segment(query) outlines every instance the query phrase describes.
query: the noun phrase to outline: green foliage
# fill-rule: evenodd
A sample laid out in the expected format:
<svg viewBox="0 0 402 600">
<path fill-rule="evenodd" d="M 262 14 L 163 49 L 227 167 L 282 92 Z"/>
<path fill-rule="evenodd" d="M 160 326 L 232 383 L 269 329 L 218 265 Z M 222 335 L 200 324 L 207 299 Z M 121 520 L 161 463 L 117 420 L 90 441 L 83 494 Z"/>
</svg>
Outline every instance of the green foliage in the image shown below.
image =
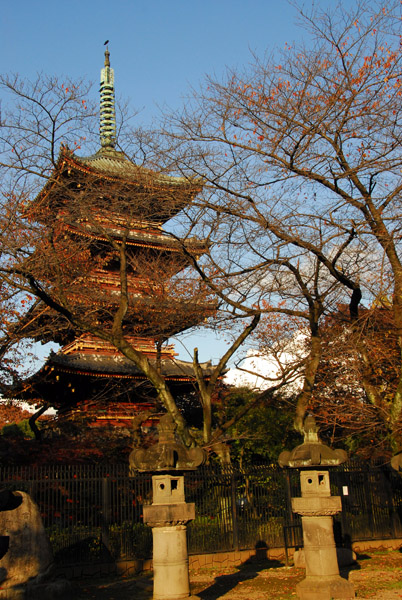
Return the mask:
<svg viewBox="0 0 402 600">
<path fill-rule="evenodd" d="M 231 446 L 231 454 L 234 462 L 240 462 L 244 465 L 262 462 L 270 464 L 276 463 L 280 452 L 285 449 L 290 449 L 302 441 L 299 434 L 293 429 L 294 408 L 284 401 L 276 400 L 269 403 L 263 401 L 250 410 L 246 415 L 229 430 L 229 434 L 232 439 Z M 237 388 L 230 392 L 225 401 L 227 413 L 232 414 L 255 399 L 257 393 L 247 388 Z"/>
<path fill-rule="evenodd" d="M 220 521 L 211 516 L 197 516 L 195 520 L 189 523 L 188 528 L 188 532 L 189 546 L 193 552 L 215 552 L 218 548 L 220 549 L 231 548 L 232 542 L 232 537 L 228 531 L 223 534 L 222 525 Z"/>
<path fill-rule="evenodd" d="M 56 563 L 63 564 L 75 564 L 77 560 L 92 562 L 100 559 L 102 555 L 107 554 L 109 558 L 118 559 L 133 555 L 137 558 L 150 558 L 152 554 L 152 534 L 151 529 L 142 523 L 125 522 L 120 524 L 111 524 L 107 532 L 108 544 L 107 549 L 102 542 L 102 528 L 82 525 L 77 525 L 72 528 L 62 528 L 54 526 L 47 529 Z"/>
<path fill-rule="evenodd" d="M 73 564 L 78 560 L 85 562 L 98 559 L 100 554 L 100 539 L 101 535 L 100 528 L 96 528 L 81 525 L 73 528 L 73 531 L 69 528 L 62 528 L 55 526 L 46 529 L 53 550 L 54 558 L 56 563 L 65 564 Z"/>
<path fill-rule="evenodd" d="M 0 434 L 5 437 L 12 438 L 28 438 L 32 439 L 35 437 L 33 432 L 29 424 L 29 419 L 24 419 L 18 423 L 14 423 L 6 425 L 1 429 Z M 40 425 L 37 426 L 40 428 Z"/>
</svg>

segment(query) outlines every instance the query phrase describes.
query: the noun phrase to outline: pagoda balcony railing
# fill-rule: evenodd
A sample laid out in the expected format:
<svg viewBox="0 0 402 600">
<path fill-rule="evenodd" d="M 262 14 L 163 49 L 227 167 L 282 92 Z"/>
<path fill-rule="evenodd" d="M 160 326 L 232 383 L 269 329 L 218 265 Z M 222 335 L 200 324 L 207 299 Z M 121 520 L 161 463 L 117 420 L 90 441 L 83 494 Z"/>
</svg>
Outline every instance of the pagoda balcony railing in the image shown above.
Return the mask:
<svg viewBox="0 0 402 600">
<path fill-rule="evenodd" d="M 120 239 L 127 236 L 127 243 L 131 244 L 148 246 L 150 244 L 154 247 L 159 247 L 163 249 L 167 249 L 173 251 L 178 251 L 181 247 L 179 242 L 161 230 L 153 230 L 127 227 L 121 227 L 112 223 L 100 225 L 100 224 L 85 222 L 79 225 L 65 224 L 64 227 L 75 234 L 83 236 L 89 236 L 94 239 L 107 240 L 107 235 L 116 239 Z M 197 247 L 204 247 L 203 243 L 200 243 L 194 240 L 191 245 Z"/>
<path fill-rule="evenodd" d="M 129 294 L 138 295 L 157 293 L 161 291 L 162 286 L 161 283 L 156 284 L 150 282 L 146 277 L 138 277 L 135 275 L 128 274 L 128 290 Z M 107 272 L 101 269 L 94 269 L 91 274 L 87 277 L 86 281 L 94 283 L 103 287 L 113 288 L 120 291 L 121 282 L 119 273 Z M 175 283 L 177 286 L 184 285 L 189 281 L 184 278 L 179 279 L 175 277 Z M 196 299 L 194 304 L 198 304 Z"/>
<path fill-rule="evenodd" d="M 119 273 L 109 273 L 100 269 L 95 269 L 91 275 L 87 277 L 87 281 L 89 281 L 111 287 L 118 287 L 121 285 L 121 281 Z M 148 290 L 156 289 L 161 286 L 153 285 L 145 278 L 138 277 L 134 275 L 128 276 L 128 289 L 133 292 L 142 291 L 150 292 Z"/>
<path fill-rule="evenodd" d="M 113 213 L 111 217 L 106 217 L 92 210 L 91 218 L 81 219 L 78 221 L 81 223 L 92 222 L 106 227 L 104 228 L 120 226 L 126 230 L 129 229 L 146 230 L 150 231 L 155 230 L 155 232 L 162 231 L 162 223 L 159 221 L 139 220 L 138 218 L 129 220 L 126 215 L 120 215 Z"/>
<path fill-rule="evenodd" d="M 70 354 L 76 352 L 101 352 L 107 354 L 111 354 L 122 355 L 110 342 L 94 337 L 81 337 L 76 339 L 69 344 L 63 347 L 63 354 Z M 146 352 L 156 353 L 155 341 L 150 339 L 127 336 L 126 339 L 130 343 L 137 349 Z M 169 358 L 173 358 L 175 356 L 173 343 L 168 345 L 163 345 L 162 352 L 164 358 L 167 358 L 165 354 L 169 354 Z"/>
<path fill-rule="evenodd" d="M 98 402 L 94 402 L 88 404 L 84 403 L 79 407 L 75 407 L 72 409 L 70 414 L 75 415 L 83 414 L 87 415 L 92 414 L 98 419 L 117 418 L 127 419 L 137 417 L 139 413 L 155 407 L 152 403 L 143 403 L 141 404 L 129 402 L 124 402 L 117 404 L 109 404 L 102 406 L 102 404 Z"/>
</svg>

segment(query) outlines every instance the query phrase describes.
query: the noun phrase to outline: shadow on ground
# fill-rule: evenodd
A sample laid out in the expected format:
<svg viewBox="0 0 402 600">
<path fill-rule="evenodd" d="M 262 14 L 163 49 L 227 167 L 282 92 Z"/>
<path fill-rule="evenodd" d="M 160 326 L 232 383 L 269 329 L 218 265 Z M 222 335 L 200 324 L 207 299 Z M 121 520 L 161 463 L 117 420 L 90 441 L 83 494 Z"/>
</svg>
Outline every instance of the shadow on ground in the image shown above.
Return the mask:
<svg viewBox="0 0 402 600">
<path fill-rule="evenodd" d="M 371 559 L 370 558 L 370 556 L 361 554 L 361 555 L 357 554 L 356 557 L 356 561 L 350 564 L 351 565 L 346 565 L 339 567 L 340 576 L 344 578 L 345 579 L 349 580 L 349 575 L 351 571 L 356 571 L 361 570 L 361 565 L 359 564 L 361 560 Z"/>
<path fill-rule="evenodd" d="M 151 600 L 153 595 L 153 586 L 151 574 L 147 576 L 141 576 L 126 580 L 122 579 L 106 578 L 101 582 L 97 581 L 96 583 L 90 580 L 85 581 L 80 584 L 79 591 L 73 600 Z"/>
<path fill-rule="evenodd" d="M 284 566 L 284 563 L 276 560 L 271 560 L 267 558 L 260 558 L 252 557 L 237 567 L 237 572 L 226 575 L 222 575 L 217 577 L 212 585 L 197 593 L 197 596 L 203 600 L 217 600 L 232 590 L 241 583 L 255 579 L 261 571 L 269 569 L 276 569 Z"/>
</svg>

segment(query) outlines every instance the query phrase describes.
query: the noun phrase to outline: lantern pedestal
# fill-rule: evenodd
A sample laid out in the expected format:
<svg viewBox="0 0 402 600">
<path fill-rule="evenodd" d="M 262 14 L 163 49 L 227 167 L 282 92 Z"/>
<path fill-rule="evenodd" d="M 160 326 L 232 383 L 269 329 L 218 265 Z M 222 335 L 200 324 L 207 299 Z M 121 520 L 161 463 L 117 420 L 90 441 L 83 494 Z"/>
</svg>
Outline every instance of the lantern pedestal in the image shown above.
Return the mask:
<svg viewBox="0 0 402 600">
<path fill-rule="evenodd" d="M 184 476 L 173 476 L 165 474 L 152 476 L 153 492 L 153 505 L 143 507 L 144 522 L 152 527 L 153 541 L 154 600 L 177 600 L 188 599 L 195 600 L 199 597 L 190 595 L 190 590 L 188 566 L 188 557 L 186 533 L 186 524 L 195 517 L 195 503 L 186 503 L 184 495 Z"/>
<path fill-rule="evenodd" d="M 338 600 L 355 598 L 354 586 L 340 576 L 333 530 L 333 521 L 332 516 L 340 512 L 342 508 L 340 496 L 330 496 L 329 471 L 313 471 L 302 471 L 300 475 L 302 498 L 292 498 L 292 510 L 302 516 L 302 522 L 306 571 L 306 578 L 296 586 L 297 593 L 299 600 Z"/>
<path fill-rule="evenodd" d="M 154 600 L 172 600 L 196 598 L 190 595 L 190 589 L 188 567 L 188 559 L 186 533 L 186 525 L 178 525 L 180 526 L 152 527 L 154 552 L 153 557 L 154 581 Z"/>
</svg>

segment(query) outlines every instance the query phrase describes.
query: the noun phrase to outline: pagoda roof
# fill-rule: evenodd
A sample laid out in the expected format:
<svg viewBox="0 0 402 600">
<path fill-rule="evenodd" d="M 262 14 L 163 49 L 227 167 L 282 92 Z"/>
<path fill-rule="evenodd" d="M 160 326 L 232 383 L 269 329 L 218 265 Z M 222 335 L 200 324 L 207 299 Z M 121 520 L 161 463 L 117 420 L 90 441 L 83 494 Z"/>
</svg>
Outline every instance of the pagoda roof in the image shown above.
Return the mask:
<svg viewBox="0 0 402 600">
<path fill-rule="evenodd" d="M 52 202 L 66 202 L 70 193 L 72 198 L 77 193 L 77 200 L 81 203 L 83 193 L 87 184 L 94 187 L 89 193 L 96 196 L 100 180 L 105 181 L 106 187 L 102 194 L 107 194 L 107 186 L 121 186 L 121 194 L 126 197 L 128 201 L 139 194 L 147 201 L 142 203 L 140 214 L 143 219 L 153 218 L 154 225 L 158 226 L 171 218 L 192 201 L 193 197 L 201 191 L 203 183 L 200 179 L 188 179 L 184 177 L 171 176 L 164 173 L 153 171 L 130 161 L 123 153 L 110 148 L 102 148 L 93 155 L 86 157 L 79 157 L 66 147 L 62 147 L 55 167 L 47 182 L 31 204 L 31 209 L 35 207 L 39 208 L 43 203 L 49 209 Z M 68 188 L 75 178 L 78 189 Z"/>
<path fill-rule="evenodd" d="M 57 353 L 51 353 L 45 365 L 42 369 L 48 370 L 53 368 L 54 370 L 88 376 L 102 376 L 137 378 L 145 379 L 146 378 L 142 371 L 129 359 L 124 356 L 118 355 L 111 355 L 95 353 L 79 353 L 75 352 L 67 355 L 60 351 Z M 169 358 L 165 359 L 161 358 L 161 369 L 162 373 L 168 380 L 187 381 L 194 378 L 194 371 L 193 364 L 182 360 Z M 213 368 L 210 362 L 205 362 L 200 365 L 207 377 L 211 374 Z M 156 359 L 149 357 L 151 364 L 156 364 Z"/>
<path fill-rule="evenodd" d="M 144 167 L 138 165 L 128 159 L 124 153 L 111 148 L 101 148 L 94 154 L 87 157 L 80 157 L 64 148 L 64 159 L 67 152 L 71 161 L 72 159 L 78 166 L 82 166 L 93 172 L 107 176 L 118 177 L 127 181 L 141 181 L 144 185 L 148 184 L 154 186 L 155 184 L 160 185 L 192 187 L 195 185 L 200 188 L 201 181 L 191 181 L 184 177 L 167 175 L 168 174 L 158 173 Z"/>
<path fill-rule="evenodd" d="M 162 172 L 158 172 L 137 164 L 128 159 L 124 153 L 111 148 L 100 148 L 95 154 L 85 157 L 80 157 L 67 147 L 62 145 L 53 176 L 44 187 L 42 194 L 57 178 L 56 174 L 70 168 L 86 174 L 96 176 L 114 181 L 118 180 L 123 182 L 140 185 L 149 189 L 162 188 L 180 189 L 187 191 L 200 191 L 204 182 L 199 178 L 190 179 L 182 176 L 173 176 Z"/>
<path fill-rule="evenodd" d="M 143 385 L 147 378 L 134 362 L 123 355 L 110 343 L 88 334 L 84 334 L 57 352 L 51 351 L 44 365 L 24 382 L 23 389 L 19 388 L 16 392 L 20 398 L 51 398 L 54 405 L 61 406 L 72 401 L 79 402 L 98 394 L 101 389 L 116 385 L 126 387 Z M 163 345 L 159 354 L 151 338 L 128 338 L 133 345 L 146 355 L 151 365 L 159 369 L 169 385 L 178 388 L 193 386 L 195 379 L 194 364 L 176 358 L 173 345 Z M 210 361 L 199 364 L 207 380 L 212 374 L 214 368 Z M 144 396 L 149 396 L 149 388 Z"/>
<path fill-rule="evenodd" d="M 189 251 L 195 252 L 199 254 L 204 254 L 208 249 L 208 244 L 206 240 L 200 240 L 195 237 L 191 237 L 184 240 L 184 242 L 173 237 L 162 230 L 134 229 L 134 223 L 127 234 L 127 245 L 146 247 L 164 250 L 171 252 L 178 252 L 182 251 L 183 246 Z M 107 240 L 106 235 L 101 235 L 95 225 L 83 222 L 78 226 L 69 224 L 67 228 L 77 235 L 90 237 L 92 239 Z M 122 236 L 126 233 L 124 229 L 107 224 L 108 233 L 118 238 Z M 112 219 L 108 221 L 111 223 Z"/>
<path fill-rule="evenodd" d="M 170 309 L 168 313 L 156 296 L 157 304 L 152 322 L 148 323 L 141 319 L 141 309 L 151 310 L 153 303 L 152 297 L 141 292 L 141 288 L 137 289 L 130 282 L 128 287 L 130 306 L 125 319 L 126 327 L 132 331 L 133 335 L 160 336 L 167 338 L 195 326 L 216 311 L 217 303 L 213 301 L 197 302 L 188 301 L 183 303 L 179 300 L 170 299 Z M 76 331 L 66 318 L 41 301 L 38 301 L 16 325 L 30 338 L 45 343 L 52 341 L 61 345 L 70 344 L 76 337 Z M 105 310 L 116 309 L 119 301 L 119 281 L 111 274 L 107 273 L 95 272 L 92 280 L 92 285 L 99 285 L 99 293 L 91 297 L 92 311 L 99 311 L 99 318 L 104 318 Z M 80 288 L 78 282 L 76 296 L 73 289 L 70 290 L 70 300 L 75 303 L 77 314 L 85 314 L 86 306 L 80 299 Z M 91 315 L 94 319 L 95 312 Z"/>
</svg>

